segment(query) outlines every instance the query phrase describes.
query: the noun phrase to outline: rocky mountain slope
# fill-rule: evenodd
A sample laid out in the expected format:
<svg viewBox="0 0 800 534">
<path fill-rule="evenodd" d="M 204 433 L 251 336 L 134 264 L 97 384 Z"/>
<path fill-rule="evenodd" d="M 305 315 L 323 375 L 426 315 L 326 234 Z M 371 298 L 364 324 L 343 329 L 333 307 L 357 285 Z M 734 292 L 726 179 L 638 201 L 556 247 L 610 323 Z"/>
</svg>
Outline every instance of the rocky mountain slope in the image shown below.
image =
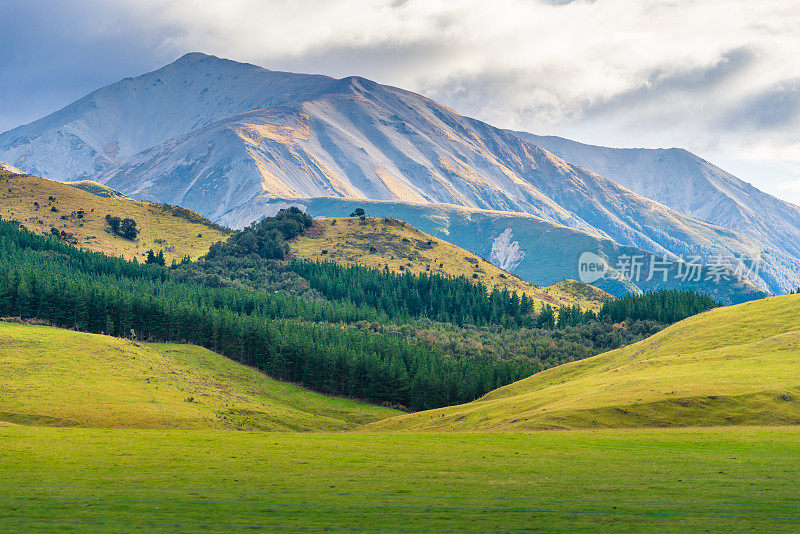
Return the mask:
<svg viewBox="0 0 800 534">
<path fill-rule="evenodd" d="M 184 206 L 230 225 L 241 226 L 263 215 L 254 199 L 262 197 L 299 199 L 325 197 L 451 204 L 473 208 L 518 212 L 669 257 L 696 257 L 707 264 L 713 257 L 765 258 L 763 268 L 753 280 L 763 288 L 778 292 L 800 283 L 790 256 L 763 241 L 698 220 L 643 197 L 606 178 L 576 166 L 511 133 L 461 115 L 420 95 L 355 77 L 337 80 L 330 77 L 277 72 L 201 54 L 189 54 L 162 69 L 103 88 L 51 115 L 0 135 L 0 157 L 21 169 L 61 180 L 92 179 L 136 198 Z"/>
<path fill-rule="evenodd" d="M 609 178 L 641 195 L 654 200 L 691 217 L 720 226 L 733 229 L 768 245 L 779 254 L 783 252 L 787 266 L 797 272 L 800 266 L 800 206 L 783 201 L 758 189 L 698 156 L 680 148 L 660 149 L 639 149 L 613 148 L 585 144 L 554 136 L 541 136 L 524 132 L 512 132 L 519 137 L 531 142 L 576 165 Z"/>
</svg>

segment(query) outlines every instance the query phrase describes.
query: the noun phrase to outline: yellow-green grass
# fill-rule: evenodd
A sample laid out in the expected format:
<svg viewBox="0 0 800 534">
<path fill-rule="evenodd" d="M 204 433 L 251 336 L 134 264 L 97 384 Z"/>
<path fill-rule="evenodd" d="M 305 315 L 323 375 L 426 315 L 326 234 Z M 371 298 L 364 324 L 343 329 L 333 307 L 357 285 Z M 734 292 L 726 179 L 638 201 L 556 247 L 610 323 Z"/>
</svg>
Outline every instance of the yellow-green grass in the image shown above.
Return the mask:
<svg viewBox="0 0 800 534">
<path fill-rule="evenodd" d="M 91 180 L 79 180 L 81 181 L 65 182 L 66 184 L 88 192 L 100 197 L 111 198 L 127 198 L 124 194 L 110 187 Z"/>
<path fill-rule="evenodd" d="M 599 309 L 604 302 L 613 298 L 601 290 L 580 282 L 569 280 L 547 287 L 536 286 L 527 282 L 468 251 L 418 230 L 407 223 L 393 219 L 354 218 L 329 218 L 317 220 L 314 229 L 291 244 L 291 251 L 298 258 L 332 261 L 343 264 L 356 264 L 379 269 L 388 268 L 395 272 L 407 271 L 416 274 L 425 272 L 453 276 L 462 276 L 483 284 L 490 288 L 504 288 L 533 297 L 540 307 L 546 303 L 556 307 L 578 305 L 584 309 Z"/>
<path fill-rule="evenodd" d="M 0 322 L 0 421 L 14 424 L 31 425 L 130 428 L 212 428 L 286 430 L 340 430 L 400 413 L 394 410 L 351 400 L 318 394 L 294 385 L 274 380 L 259 372 L 205 349 L 193 345 L 140 343 L 127 340 L 42 326 L 32 326 Z"/>
<path fill-rule="evenodd" d="M 5 532 L 379 532 L 652 532 L 665 533 L 708 532 L 797 532 L 800 527 L 797 481 L 800 476 L 800 428 L 667 429 L 651 430 L 542 432 L 526 434 L 447 434 L 253 433 L 214 431 L 63 429 L 0 426 L 0 531 Z"/>
<path fill-rule="evenodd" d="M 76 246 L 114 256 L 123 256 L 128 259 L 145 258 L 148 250 L 163 250 L 167 261 L 188 256 L 195 259 L 206 253 L 212 243 L 225 239 L 227 234 L 219 229 L 200 222 L 202 218 L 192 212 L 177 210 L 167 206 L 131 200 L 126 198 L 106 198 L 69 185 L 28 175 L 16 175 L 0 170 L 0 216 L 4 219 L 14 219 L 38 234 L 50 234 L 52 228 L 74 235 L 72 242 Z M 135 240 L 127 240 L 112 233 L 105 219 L 107 214 L 136 220 L 140 233 Z M 86 214 L 79 219 L 77 213 L 80 209 Z M 185 217 L 181 213 L 190 213 L 191 217 Z"/>
<path fill-rule="evenodd" d="M 641 342 L 591 358 L 559 366 L 496 390 L 472 403 L 392 418 L 367 427 L 376 430 L 485 430 L 498 431 L 563 428 L 618 427 L 800 424 L 800 295 L 788 295 L 712 310 L 682 321 Z"/>
</svg>

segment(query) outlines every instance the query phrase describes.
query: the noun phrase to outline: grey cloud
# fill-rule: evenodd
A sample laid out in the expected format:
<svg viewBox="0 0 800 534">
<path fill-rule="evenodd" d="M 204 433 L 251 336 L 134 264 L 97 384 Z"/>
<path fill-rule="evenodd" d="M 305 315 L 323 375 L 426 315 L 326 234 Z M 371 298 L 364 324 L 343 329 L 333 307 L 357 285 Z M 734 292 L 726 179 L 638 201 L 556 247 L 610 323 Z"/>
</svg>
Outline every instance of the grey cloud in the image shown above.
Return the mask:
<svg viewBox="0 0 800 534">
<path fill-rule="evenodd" d="M 160 54 L 157 49 L 158 36 L 148 34 L 147 29 L 131 25 L 103 3 L 88 1 L 65 2 L 41 0 L 27 0 L 23 2 L 0 2 L 0 18 L 3 22 L 3 29 L 0 33 L 0 78 L 0 131 L 37 119 L 83 96 L 90 91 L 119 80 L 124 77 L 148 71 L 171 58 L 171 54 Z"/>
<path fill-rule="evenodd" d="M 752 66 L 756 58 L 755 52 L 749 47 L 741 47 L 724 53 L 716 63 L 707 67 L 698 67 L 690 69 L 683 69 L 678 65 L 671 68 L 660 66 L 643 76 L 640 85 L 606 100 L 588 104 L 583 114 L 587 118 L 625 112 L 630 113 L 638 108 L 646 108 L 654 105 L 658 107 L 671 95 L 692 96 L 691 100 L 693 107 L 702 108 L 708 113 L 707 101 L 704 96 L 721 87 Z M 681 111 L 672 108 L 662 110 L 669 115 Z"/>
<path fill-rule="evenodd" d="M 800 77 L 764 92 L 745 99 L 724 114 L 717 124 L 718 128 L 744 130 L 780 130 L 786 128 L 791 128 L 797 130 L 800 123 Z M 800 137 L 800 131 L 796 134 Z"/>
</svg>

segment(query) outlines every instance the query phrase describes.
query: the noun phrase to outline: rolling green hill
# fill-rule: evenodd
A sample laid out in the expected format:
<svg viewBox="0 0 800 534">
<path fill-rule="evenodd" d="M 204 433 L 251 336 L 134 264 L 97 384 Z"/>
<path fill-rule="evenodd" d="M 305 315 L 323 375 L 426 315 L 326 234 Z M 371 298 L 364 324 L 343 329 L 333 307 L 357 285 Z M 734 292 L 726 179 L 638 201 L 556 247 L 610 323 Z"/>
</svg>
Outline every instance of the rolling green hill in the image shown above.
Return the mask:
<svg viewBox="0 0 800 534">
<path fill-rule="evenodd" d="M 787 295 L 709 311 L 677 323 L 649 338 L 629 346 L 580 361 L 559 366 L 498 389 L 471 403 L 392 418 L 366 427 L 370 430 L 501 431 L 568 428 L 800 424 L 800 295 Z"/>
<path fill-rule="evenodd" d="M 206 253 L 210 245 L 225 238 L 228 233 L 190 210 L 113 196 L 100 185 L 92 187 L 85 181 L 79 187 L 28 175 L 20 175 L 0 170 L 0 217 L 17 221 L 38 234 L 49 235 L 53 228 L 68 235 L 67 240 L 76 246 L 114 256 L 142 260 L 150 249 L 163 251 L 168 262 L 174 259 L 179 260 L 187 255 L 194 259 Z M 128 217 L 136 220 L 139 234 L 135 240 L 129 240 L 113 234 L 105 220 L 107 214 L 123 218 Z"/>
<path fill-rule="evenodd" d="M 346 399 L 318 394 L 288 383 L 280 382 L 210 351 L 193 345 L 141 343 L 100 335 L 83 333 L 43 326 L 33 326 L 0 322 L 0 422 L 22 425 L 133 428 L 240 429 L 276 430 L 340 430 L 400 413 L 394 410 Z"/>
<path fill-rule="evenodd" d="M 344 264 L 355 264 L 378 269 L 388 268 L 394 272 L 407 271 L 415 274 L 426 273 L 459 276 L 482 283 L 488 288 L 505 288 L 534 298 L 540 307 L 546 303 L 556 307 L 577 305 L 583 309 L 599 310 L 603 303 L 614 297 L 592 286 L 573 280 L 567 280 L 548 287 L 535 286 L 505 271 L 470 252 L 443 240 L 424 233 L 405 222 L 395 219 L 353 218 L 333 218 L 318 220 L 312 229 L 291 244 L 292 253 L 298 258 L 331 261 Z"/>
</svg>

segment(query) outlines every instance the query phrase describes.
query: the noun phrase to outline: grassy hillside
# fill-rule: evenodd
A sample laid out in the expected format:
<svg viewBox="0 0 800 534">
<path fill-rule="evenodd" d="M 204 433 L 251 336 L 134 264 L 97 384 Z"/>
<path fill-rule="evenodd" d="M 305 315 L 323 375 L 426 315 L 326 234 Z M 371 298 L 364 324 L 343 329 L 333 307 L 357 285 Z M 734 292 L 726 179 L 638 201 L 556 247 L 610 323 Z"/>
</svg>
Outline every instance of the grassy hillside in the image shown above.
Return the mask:
<svg viewBox="0 0 800 534">
<path fill-rule="evenodd" d="M 800 295 L 788 295 L 712 310 L 682 321 L 641 342 L 588 359 L 559 366 L 496 390 L 472 403 L 392 418 L 369 427 L 374 430 L 518 430 L 544 428 L 639 427 L 643 426 L 800 424 Z"/>
<path fill-rule="evenodd" d="M 380 219 L 368 217 L 363 219 L 355 218 L 330 218 L 316 221 L 314 228 L 291 245 L 292 253 L 299 258 L 327 260 L 345 264 L 359 264 L 367 267 L 382 269 L 386 267 L 395 272 L 406 271 L 416 274 L 425 272 L 464 277 L 480 282 L 490 288 L 499 287 L 526 294 L 536 299 L 540 305 L 547 303 L 556 306 L 577 304 L 584 309 L 598 309 L 612 296 L 592 286 L 571 280 L 548 287 L 539 287 L 524 281 L 468 251 L 420 231 L 409 224 L 395 219 Z"/>
<path fill-rule="evenodd" d="M 123 256 L 128 259 L 145 258 L 147 250 L 163 251 L 168 262 L 188 255 L 194 259 L 204 254 L 212 243 L 224 239 L 226 233 L 208 224 L 199 215 L 184 209 L 130 200 L 123 197 L 108 198 L 80 188 L 33 176 L 13 174 L 0 170 L 0 217 L 18 221 L 38 234 L 50 234 L 51 228 L 71 234 L 69 241 L 77 246 L 115 256 Z M 107 214 L 135 219 L 140 232 L 136 240 L 132 241 L 113 234 L 105 220 Z M 80 218 L 79 211 L 84 213 Z"/>
<path fill-rule="evenodd" d="M 591 284 L 613 295 L 620 296 L 626 293 L 663 289 L 692 289 L 709 295 L 723 304 L 734 304 L 765 297 L 767 293 L 749 282 L 732 277 L 717 283 L 706 268 L 699 281 L 678 279 L 678 263 L 671 263 L 667 282 L 657 275 L 648 281 L 648 272 L 633 283 L 617 269 L 623 259 L 648 254 L 640 248 L 620 245 L 612 240 L 555 224 L 527 214 L 474 209 L 444 204 L 422 204 L 381 201 L 371 201 L 324 197 L 308 199 L 271 199 L 267 203 L 270 212 L 291 205 L 298 206 L 314 217 L 342 217 L 361 207 L 371 216 L 397 218 L 426 233 L 438 237 L 488 259 L 499 237 L 506 234 L 512 244 L 516 243 L 524 257 L 511 271 L 522 279 L 538 285 L 549 286 L 565 279 L 579 279 L 578 265 L 580 256 L 585 252 L 592 252 L 606 259 L 609 267 L 607 276 Z M 750 250 L 748 257 L 758 257 L 758 250 Z"/>
<path fill-rule="evenodd" d="M 397 414 L 395 410 L 315 393 L 293 385 L 273 380 L 260 373 L 200 347 L 189 345 L 135 343 L 127 340 L 48 327 L 0 323 L 0 422 L 26 425 L 142 428 L 215 428 L 281 430 L 338 430 Z"/>
<path fill-rule="evenodd" d="M 62 429 L 0 426 L 2 453 L 0 464 L 0 532 L 208 532 L 298 532 L 465 533 L 578 532 L 582 533 L 797 532 L 800 516 L 797 489 L 800 428 L 755 428 L 548 432 L 505 434 L 441 434 L 263 433 L 213 431 Z"/>
<path fill-rule="evenodd" d="M 104 198 L 127 198 L 124 194 L 114 189 L 90 180 L 81 180 L 83 181 L 65 182 L 66 184 Z"/>
</svg>

